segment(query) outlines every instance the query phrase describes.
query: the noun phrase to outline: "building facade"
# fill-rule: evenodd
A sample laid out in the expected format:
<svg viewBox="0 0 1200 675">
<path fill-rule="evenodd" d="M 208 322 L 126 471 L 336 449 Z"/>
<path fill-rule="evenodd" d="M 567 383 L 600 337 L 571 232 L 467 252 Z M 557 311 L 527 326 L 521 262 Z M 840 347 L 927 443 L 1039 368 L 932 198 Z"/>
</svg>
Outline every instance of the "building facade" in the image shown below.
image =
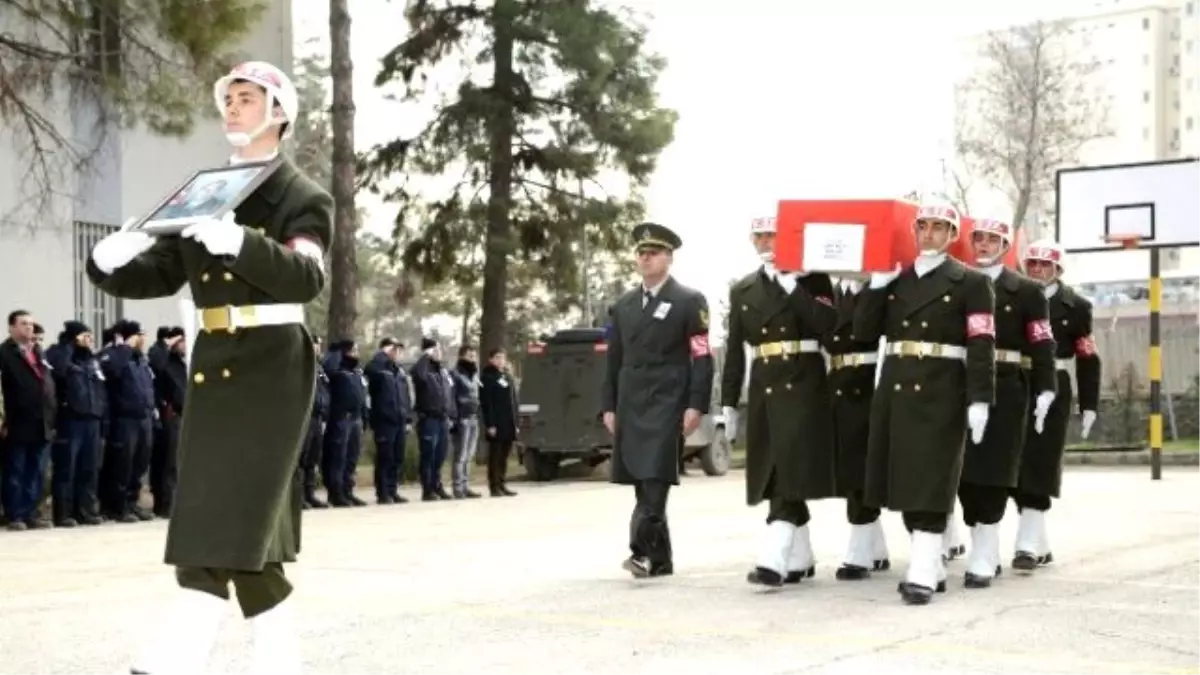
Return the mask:
<svg viewBox="0 0 1200 675">
<path fill-rule="evenodd" d="M 45 327 L 51 341 L 65 320 L 76 318 L 88 323 L 96 332 L 122 318 L 138 319 L 149 332 L 158 326 L 180 324 L 177 297 L 140 301 L 121 301 L 101 293 L 86 279 L 85 266 L 90 247 L 129 218 L 142 215 L 197 169 L 223 163 L 232 152 L 222 134 L 219 120 L 199 119 L 191 136 L 180 139 L 159 137 L 142 128 L 99 130 L 94 106 L 77 102 L 65 88 L 45 104 L 43 114 L 59 133 L 73 139 L 80 148 L 95 148 L 95 158 L 85 171 L 56 171 L 51 199 L 33 199 L 42 193 L 30 178 L 30 157 L 18 133 L 0 121 L 0 308 L 5 313 L 18 308 L 29 310 Z M 266 9 L 238 50 L 248 59 L 267 60 L 290 72 L 293 63 L 292 0 L 260 0 Z"/>
</svg>

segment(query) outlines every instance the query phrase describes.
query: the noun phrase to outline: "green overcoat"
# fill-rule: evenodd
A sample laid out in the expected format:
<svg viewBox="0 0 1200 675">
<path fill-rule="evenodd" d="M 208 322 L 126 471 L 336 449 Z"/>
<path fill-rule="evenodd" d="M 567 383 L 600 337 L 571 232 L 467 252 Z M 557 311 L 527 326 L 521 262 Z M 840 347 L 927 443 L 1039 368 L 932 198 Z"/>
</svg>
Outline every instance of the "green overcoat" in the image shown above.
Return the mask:
<svg viewBox="0 0 1200 675">
<path fill-rule="evenodd" d="M 267 563 L 293 562 L 300 549 L 300 501 L 294 482 L 298 457 L 311 410 L 317 364 L 309 333 L 301 323 L 199 333 L 193 348 L 178 451 L 178 482 L 167 537 L 165 563 L 179 566 L 258 571 Z M 198 308 L 309 302 L 318 296 L 326 280 L 323 263 L 290 247 L 296 239 L 309 239 L 328 252 L 332 236 L 332 198 L 286 160 L 236 211 L 236 221 L 248 230 L 237 258 L 212 256 L 201 243 L 175 236 L 161 238 L 138 258 L 107 276 L 89 259 L 87 270 L 90 280 L 107 293 L 130 300 L 173 296 L 187 283 Z"/>
<path fill-rule="evenodd" d="M 866 503 L 899 511 L 950 513 L 957 495 L 967 431 L 967 408 L 970 403 L 994 403 L 994 296 L 990 278 L 949 257 L 936 268 L 920 278 L 910 266 L 885 288 L 863 290 L 855 309 L 854 335 L 868 343 L 884 336 L 889 343 L 932 343 L 966 349 L 966 360 L 928 356 L 887 356 L 881 367 L 879 384 L 872 401 L 865 493 Z"/>
</svg>

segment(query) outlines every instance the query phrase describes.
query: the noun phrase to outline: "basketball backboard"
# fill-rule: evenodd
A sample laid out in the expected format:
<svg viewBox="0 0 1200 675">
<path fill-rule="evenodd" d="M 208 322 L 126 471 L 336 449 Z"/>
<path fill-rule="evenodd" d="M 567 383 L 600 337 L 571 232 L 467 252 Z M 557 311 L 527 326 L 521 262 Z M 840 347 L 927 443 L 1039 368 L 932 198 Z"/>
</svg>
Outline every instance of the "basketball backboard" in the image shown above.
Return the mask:
<svg viewBox="0 0 1200 675">
<path fill-rule="evenodd" d="M 1200 160 L 1194 158 L 1133 164 L 1083 167 L 1059 170 L 1056 176 L 1056 239 L 1069 252 L 1118 250 L 1122 244 L 1106 242 L 1106 237 L 1117 235 L 1138 235 L 1141 248 L 1159 248 L 1200 245 Z"/>
</svg>

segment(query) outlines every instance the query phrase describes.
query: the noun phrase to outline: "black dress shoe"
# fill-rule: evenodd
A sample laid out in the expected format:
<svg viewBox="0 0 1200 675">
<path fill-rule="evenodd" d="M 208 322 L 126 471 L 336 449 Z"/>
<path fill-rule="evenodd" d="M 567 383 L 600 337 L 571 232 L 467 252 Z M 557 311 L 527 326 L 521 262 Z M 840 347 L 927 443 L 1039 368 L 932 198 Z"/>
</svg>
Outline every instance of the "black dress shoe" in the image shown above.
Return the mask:
<svg viewBox="0 0 1200 675">
<path fill-rule="evenodd" d="M 906 604 L 913 605 L 924 605 L 930 603 L 934 590 L 921 585 L 911 583 L 906 581 L 901 581 L 898 587 L 898 591 Z"/>
<path fill-rule="evenodd" d="M 855 581 L 869 579 L 871 570 L 867 569 L 869 568 L 848 564 L 843 564 L 835 573 L 835 578 L 839 580 L 848 580 Z"/>
<path fill-rule="evenodd" d="M 473 491 L 469 489 L 466 489 L 463 494 L 465 498 L 472 499 L 476 499 L 481 497 L 482 495 Z"/>
<path fill-rule="evenodd" d="M 428 502 L 433 501 L 438 501 L 442 499 L 439 495 L 433 492 L 427 492 L 422 494 L 422 501 Z"/>
<path fill-rule="evenodd" d="M 811 565 L 806 570 L 800 571 L 789 571 L 785 578 L 785 583 L 790 584 L 799 584 L 806 578 L 813 578 L 815 575 L 815 565 Z"/>
<path fill-rule="evenodd" d="M 783 586 L 785 577 L 775 570 L 760 566 L 757 566 L 748 572 L 746 578 L 748 583 L 773 588 L 779 588 Z"/>
<path fill-rule="evenodd" d="M 512 490 L 506 485 L 500 485 L 500 491 L 503 496 L 516 496 L 518 493 Z"/>
<path fill-rule="evenodd" d="M 408 499 L 402 496 L 398 492 L 394 492 L 391 496 L 392 501 L 396 504 L 403 504 L 408 503 Z"/>
<path fill-rule="evenodd" d="M 874 571 L 886 571 L 891 569 L 890 560 L 886 558 L 881 559 L 876 559 L 874 562 Z"/>
<path fill-rule="evenodd" d="M 359 507 L 366 506 L 367 502 L 352 494 L 350 494 L 347 499 L 351 505 L 355 507 Z"/>
<path fill-rule="evenodd" d="M 992 581 L 991 577 L 978 576 L 967 571 L 964 576 L 964 587 L 972 589 L 981 589 L 990 587 Z"/>
<path fill-rule="evenodd" d="M 1023 551 L 1017 551 L 1012 561 L 1012 568 L 1021 572 L 1031 572 L 1035 570 L 1038 565 L 1038 558 L 1029 552 Z"/>
</svg>

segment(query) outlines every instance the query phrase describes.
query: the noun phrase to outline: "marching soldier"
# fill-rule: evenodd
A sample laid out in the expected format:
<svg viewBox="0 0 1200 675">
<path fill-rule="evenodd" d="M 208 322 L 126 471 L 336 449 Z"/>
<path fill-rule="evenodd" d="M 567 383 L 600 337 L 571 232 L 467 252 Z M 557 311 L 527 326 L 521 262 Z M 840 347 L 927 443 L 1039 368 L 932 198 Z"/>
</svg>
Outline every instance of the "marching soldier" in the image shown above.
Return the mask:
<svg viewBox="0 0 1200 675">
<path fill-rule="evenodd" d="M 642 280 L 640 287 L 623 295 L 613 306 L 607 341 L 607 367 L 602 388 L 603 422 L 614 438 L 611 482 L 634 486 L 636 499 L 630 525 L 630 556 L 622 566 L 636 578 L 658 577 L 673 574 L 673 560 L 666 508 L 669 488 L 678 484 L 678 453 L 684 437 L 696 429 L 710 405 L 713 366 L 708 340 L 708 306 L 702 294 L 677 282 L 669 273 L 674 253 L 683 243 L 670 228 L 647 222 L 634 229 L 637 264 Z"/>
<path fill-rule="evenodd" d="M 1031 392 L 1036 392 L 1034 433 L 1041 433 L 1043 421 L 1055 397 L 1054 342 L 1048 319 L 1047 303 L 1037 283 L 1005 267 L 1002 260 L 1012 243 L 1012 229 L 1008 224 L 993 220 L 978 220 L 975 225 L 971 242 L 978 270 L 992 279 L 995 301 L 996 347 L 995 402 L 991 410 L 988 430 L 981 443 L 968 441 L 959 489 L 959 496 L 964 522 L 970 529 L 972 542 L 964 583 L 967 588 L 987 588 L 1000 567 L 999 528 L 1011 490 L 1017 485 Z"/>
<path fill-rule="evenodd" d="M 837 494 L 846 498 L 846 515 L 852 529 L 845 559 L 835 576 L 840 580 L 860 580 L 869 577 L 871 570 L 883 571 L 890 568 L 885 537 L 880 521 L 881 509 L 865 504 L 864 494 L 870 411 L 875 385 L 879 355 L 877 344 L 858 339 L 853 332 L 854 309 L 862 289 L 858 282 L 842 278 L 835 289 L 836 322 L 824 345 L 830 357 L 829 386 L 833 393 L 831 404 L 836 452 Z"/>
<path fill-rule="evenodd" d="M 854 335 L 868 344 L 886 337 L 886 355 L 872 404 L 864 502 L 902 512 L 911 540 L 909 569 L 898 590 L 906 604 L 927 604 L 934 593 L 945 590 L 942 536 L 956 497 L 967 429 L 976 443 L 982 440 L 994 394 L 994 298 L 989 279 L 948 256 L 946 250 L 959 235 L 958 209 L 947 205 L 921 205 L 913 225 L 919 252 L 912 265 L 887 273 L 873 273 L 855 308 Z"/>
<path fill-rule="evenodd" d="M 746 434 L 746 477 L 747 503 L 752 506 L 768 500 L 767 527 L 756 564 L 746 577 L 750 583 L 776 588 L 815 573 L 809 528 L 810 513 L 806 501 L 835 496 L 834 445 L 827 411 L 829 398 L 825 364 L 819 341 L 832 329 L 838 314 L 833 306 L 833 287 L 828 275 L 821 273 L 796 274 L 777 271 L 774 265 L 775 217 L 753 219 L 750 236 L 763 264 L 760 268 L 731 286 L 727 348 L 722 377 L 722 402 L 727 434 L 736 435 L 738 401 L 746 368 L 744 345 L 752 347 Z"/>
<path fill-rule="evenodd" d="M 180 592 L 150 648 L 134 666 L 134 672 L 202 672 L 234 586 L 242 615 L 250 620 L 254 633 L 254 671 L 292 673 L 300 671 L 299 645 L 286 600 L 293 591 L 282 564 L 295 561 L 300 547 L 300 505 L 293 479 L 311 410 L 317 364 L 304 322 L 304 304 L 316 298 L 325 284 L 324 254 L 332 239 L 332 198 L 283 157 L 272 174 L 225 219 L 205 218 L 176 236 L 157 238 L 126 228 L 103 239 L 94 247 L 87 271 L 93 283 L 114 296 L 140 299 L 172 296 L 186 285 L 194 298 L 200 335 L 194 340 L 179 449 L 180 472 L 167 537 L 165 563 L 173 565 Z M 277 158 L 281 140 L 290 135 L 299 111 L 296 89 L 283 70 L 264 62 L 240 64 L 214 84 L 214 100 L 223 117 L 227 140 L 236 148 L 231 164 Z"/>
<path fill-rule="evenodd" d="M 1012 567 L 1023 572 L 1032 572 L 1037 566 L 1053 562 L 1046 534 L 1045 517 L 1052 499 L 1060 496 L 1063 456 L 1073 397 L 1071 380 L 1067 371 L 1073 360 L 1078 388 L 1078 406 L 1081 413 L 1081 436 L 1086 439 L 1097 417 L 1101 372 L 1101 363 L 1092 334 L 1093 318 L 1091 303 L 1059 279 L 1064 271 L 1065 252 L 1059 244 L 1051 241 L 1040 241 L 1029 245 L 1023 263 L 1028 275 L 1043 286 L 1043 294 L 1047 298 L 1050 323 L 1054 341 L 1057 394 L 1046 412 L 1037 405 L 1031 406 L 1029 421 L 1039 433 L 1028 434 L 1024 445 L 1017 488 L 1013 494 L 1020 516 Z"/>
</svg>

